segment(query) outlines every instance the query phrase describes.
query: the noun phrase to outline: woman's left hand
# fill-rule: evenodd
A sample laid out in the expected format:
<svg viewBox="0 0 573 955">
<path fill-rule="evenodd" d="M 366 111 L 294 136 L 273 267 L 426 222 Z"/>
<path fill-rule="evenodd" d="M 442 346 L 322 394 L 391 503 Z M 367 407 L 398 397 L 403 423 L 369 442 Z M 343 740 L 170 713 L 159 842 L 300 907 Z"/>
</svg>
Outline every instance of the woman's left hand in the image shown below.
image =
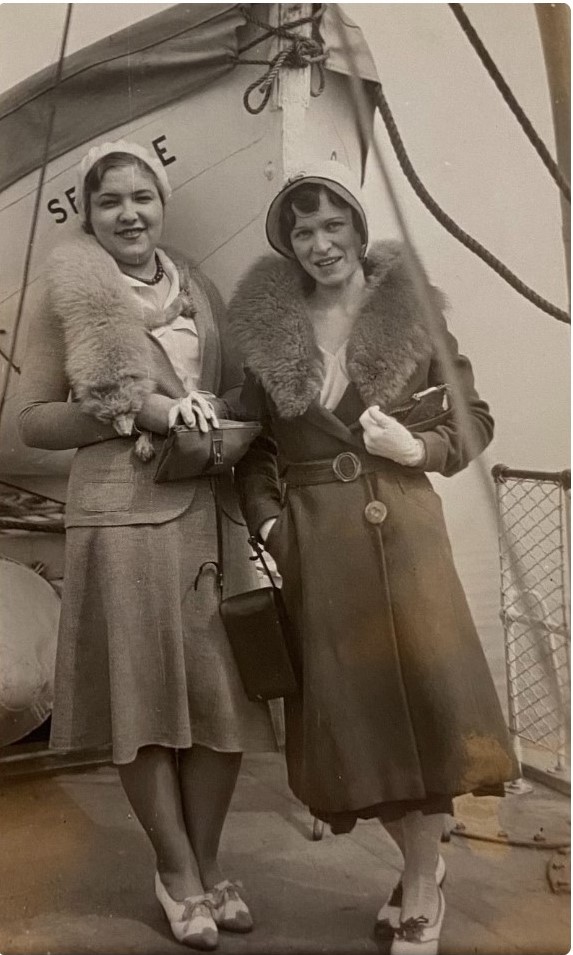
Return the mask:
<svg viewBox="0 0 573 955">
<path fill-rule="evenodd" d="M 200 431 L 204 433 L 208 432 L 210 427 L 219 427 L 219 423 L 213 406 L 204 393 L 193 391 L 173 405 L 169 412 L 168 423 L 170 430 L 181 419 L 187 427 L 192 428 L 198 425 Z"/>
<path fill-rule="evenodd" d="M 368 408 L 361 416 L 359 420 L 364 432 L 363 438 L 366 449 L 369 453 L 390 459 L 399 464 L 407 466 L 417 466 L 423 462 L 425 455 L 425 448 L 423 443 L 420 439 L 416 438 L 401 424 L 397 420 L 381 411 L 378 407 L 373 405 Z"/>
</svg>

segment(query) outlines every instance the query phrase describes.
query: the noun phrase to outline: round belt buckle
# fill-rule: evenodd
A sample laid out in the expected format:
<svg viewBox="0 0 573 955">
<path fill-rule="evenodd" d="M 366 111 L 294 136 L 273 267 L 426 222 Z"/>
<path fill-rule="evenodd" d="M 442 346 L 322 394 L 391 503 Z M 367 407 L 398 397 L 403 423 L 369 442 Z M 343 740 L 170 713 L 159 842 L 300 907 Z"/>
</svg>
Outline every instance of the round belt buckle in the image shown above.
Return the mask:
<svg viewBox="0 0 573 955">
<path fill-rule="evenodd" d="M 362 465 L 357 455 L 352 452 L 342 452 L 332 461 L 332 466 L 334 473 L 339 480 L 343 482 L 350 482 L 356 480 L 362 472 Z"/>
<path fill-rule="evenodd" d="M 380 501 L 376 500 L 373 500 L 366 505 L 364 512 L 365 517 L 368 522 L 374 525 L 379 525 L 383 523 L 387 516 L 388 511 L 386 505 Z"/>
</svg>

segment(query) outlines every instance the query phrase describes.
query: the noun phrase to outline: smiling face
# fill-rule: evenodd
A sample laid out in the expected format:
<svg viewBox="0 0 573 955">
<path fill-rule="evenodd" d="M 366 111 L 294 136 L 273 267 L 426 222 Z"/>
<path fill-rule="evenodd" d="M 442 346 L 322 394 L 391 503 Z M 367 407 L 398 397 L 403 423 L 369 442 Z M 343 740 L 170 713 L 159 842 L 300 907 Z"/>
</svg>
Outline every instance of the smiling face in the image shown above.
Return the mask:
<svg viewBox="0 0 573 955">
<path fill-rule="evenodd" d="M 363 241 L 354 224 L 351 207 L 345 204 L 341 207 L 335 205 L 324 190 L 321 190 L 318 208 L 315 212 L 305 213 L 297 208 L 294 202 L 292 208 L 296 218 L 290 234 L 292 248 L 299 263 L 312 278 L 320 285 L 334 287 L 346 284 L 361 266 L 360 255 Z"/>
<path fill-rule="evenodd" d="M 144 268 L 153 258 L 163 230 L 164 214 L 163 205 L 153 173 L 145 168 L 133 164 L 109 168 L 104 174 L 98 189 L 92 192 L 89 198 L 90 208 L 89 220 L 93 233 L 100 244 L 116 261 L 122 269 Z"/>
</svg>

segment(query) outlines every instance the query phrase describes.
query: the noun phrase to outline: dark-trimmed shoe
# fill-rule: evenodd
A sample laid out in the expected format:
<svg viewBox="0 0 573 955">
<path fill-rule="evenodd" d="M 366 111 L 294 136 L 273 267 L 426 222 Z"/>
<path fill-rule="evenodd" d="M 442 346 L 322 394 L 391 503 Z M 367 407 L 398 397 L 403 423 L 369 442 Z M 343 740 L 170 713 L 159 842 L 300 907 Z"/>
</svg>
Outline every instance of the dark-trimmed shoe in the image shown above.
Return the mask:
<svg viewBox="0 0 573 955">
<path fill-rule="evenodd" d="M 390 955 L 438 955 L 440 935 L 445 913 L 445 900 L 442 891 L 438 887 L 438 911 L 436 917 L 431 924 L 426 916 L 409 919 L 400 923 L 395 933 L 390 949 Z"/>
<path fill-rule="evenodd" d="M 378 913 L 375 925 L 374 932 L 376 939 L 381 940 L 391 940 L 400 924 L 400 920 L 402 900 L 402 884 L 401 879 L 394 887 L 390 896 L 380 909 Z M 441 855 L 439 855 L 436 870 L 436 881 L 438 886 L 442 885 L 446 876 L 446 868 L 445 861 Z"/>
<path fill-rule="evenodd" d="M 218 931 L 213 915 L 213 904 L 209 894 L 202 894 L 186 898 L 180 902 L 171 897 L 164 886 L 158 873 L 155 874 L 155 888 L 156 896 L 161 905 L 168 920 L 173 934 L 177 941 L 197 950 L 210 951 L 216 948 L 218 943 Z"/>
<path fill-rule="evenodd" d="M 214 920 L 219 928 L 226 931 L 238 933 L 249 933 L 253 928 L 253 919 L 246 903 L 239 892 L 241 884 L 225 880 L 213 887 L 210 893 L 213 903 Z"/>
</svg>

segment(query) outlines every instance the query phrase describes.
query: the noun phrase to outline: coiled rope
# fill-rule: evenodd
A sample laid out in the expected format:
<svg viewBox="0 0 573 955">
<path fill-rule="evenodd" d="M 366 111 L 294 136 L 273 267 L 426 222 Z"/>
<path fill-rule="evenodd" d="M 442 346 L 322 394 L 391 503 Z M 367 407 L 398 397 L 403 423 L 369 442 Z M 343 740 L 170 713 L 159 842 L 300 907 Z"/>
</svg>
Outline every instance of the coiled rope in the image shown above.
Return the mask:
<svg viewBox="0 0 573 955">
<path fill-rule="evenodd" d="M 265 31 L 241 49 L 237 62 L 241 64 L 264 65 L 268 67 L 264 74 L 251 83 L 244 92 L 243 101 L 246 110 L 253 115 L 260 114 L 265 108 L 270 98 L 274 82 L 282 69 L 300 69 L 314 66 L 318 69 L 319 80 L 317 88 L 311 90 L 311 95 L 316 98 L 323 92 L 325 84 L 324 63 L 328 55 L 324 50 L 323 42 L 316 27 L 322 16 L 322 4 L 318 11 L 307 17 L 301 18 L 286 25 L 272 26 L 261 20 L 246 7 L 242 7 L 242 13 L 246 20 Z M 288 42 L 290 46 L 276 54 L 271 60 L 259 59 L 246 59 L 241 55 L 248 50 L 271 37 L 276 37 Z M 314 28 L 312 37 L 303 36 L 293 31 L 301 26 L 310 23 Z M 261 98 L 256 105 L 252 102 L 252 96 L 257 90 Z"/>
<path fill-rule="evenodd" d="M 450 3 L 448 5 L 486 70 L 500 92 L 504 100 L 513 114 L 567 201 L 571 203 L 571 193 L 570 184 L 559 168 L 553 157 L 516 98 L 476 31 L 468 17 L 462 5 L 458 3 Z"/>
<path fill-rule="evenodd" d="M 381 85 L 376 85 L 375 101 L 386 127 L 393 148 L 401 168 L 414 191 L 418 197 L 438 222 L 457 240 L 483 261 L 516 291 L 538 308 L 563 323 L 570 324 L 570 317 L 567 312 L 547 300 L 532 289 L 510 270 L 505 264 L 462 228 L 443 210 L 430 194 L 416 173 L 409 158 L 389 105 Z"/>
</svg>

